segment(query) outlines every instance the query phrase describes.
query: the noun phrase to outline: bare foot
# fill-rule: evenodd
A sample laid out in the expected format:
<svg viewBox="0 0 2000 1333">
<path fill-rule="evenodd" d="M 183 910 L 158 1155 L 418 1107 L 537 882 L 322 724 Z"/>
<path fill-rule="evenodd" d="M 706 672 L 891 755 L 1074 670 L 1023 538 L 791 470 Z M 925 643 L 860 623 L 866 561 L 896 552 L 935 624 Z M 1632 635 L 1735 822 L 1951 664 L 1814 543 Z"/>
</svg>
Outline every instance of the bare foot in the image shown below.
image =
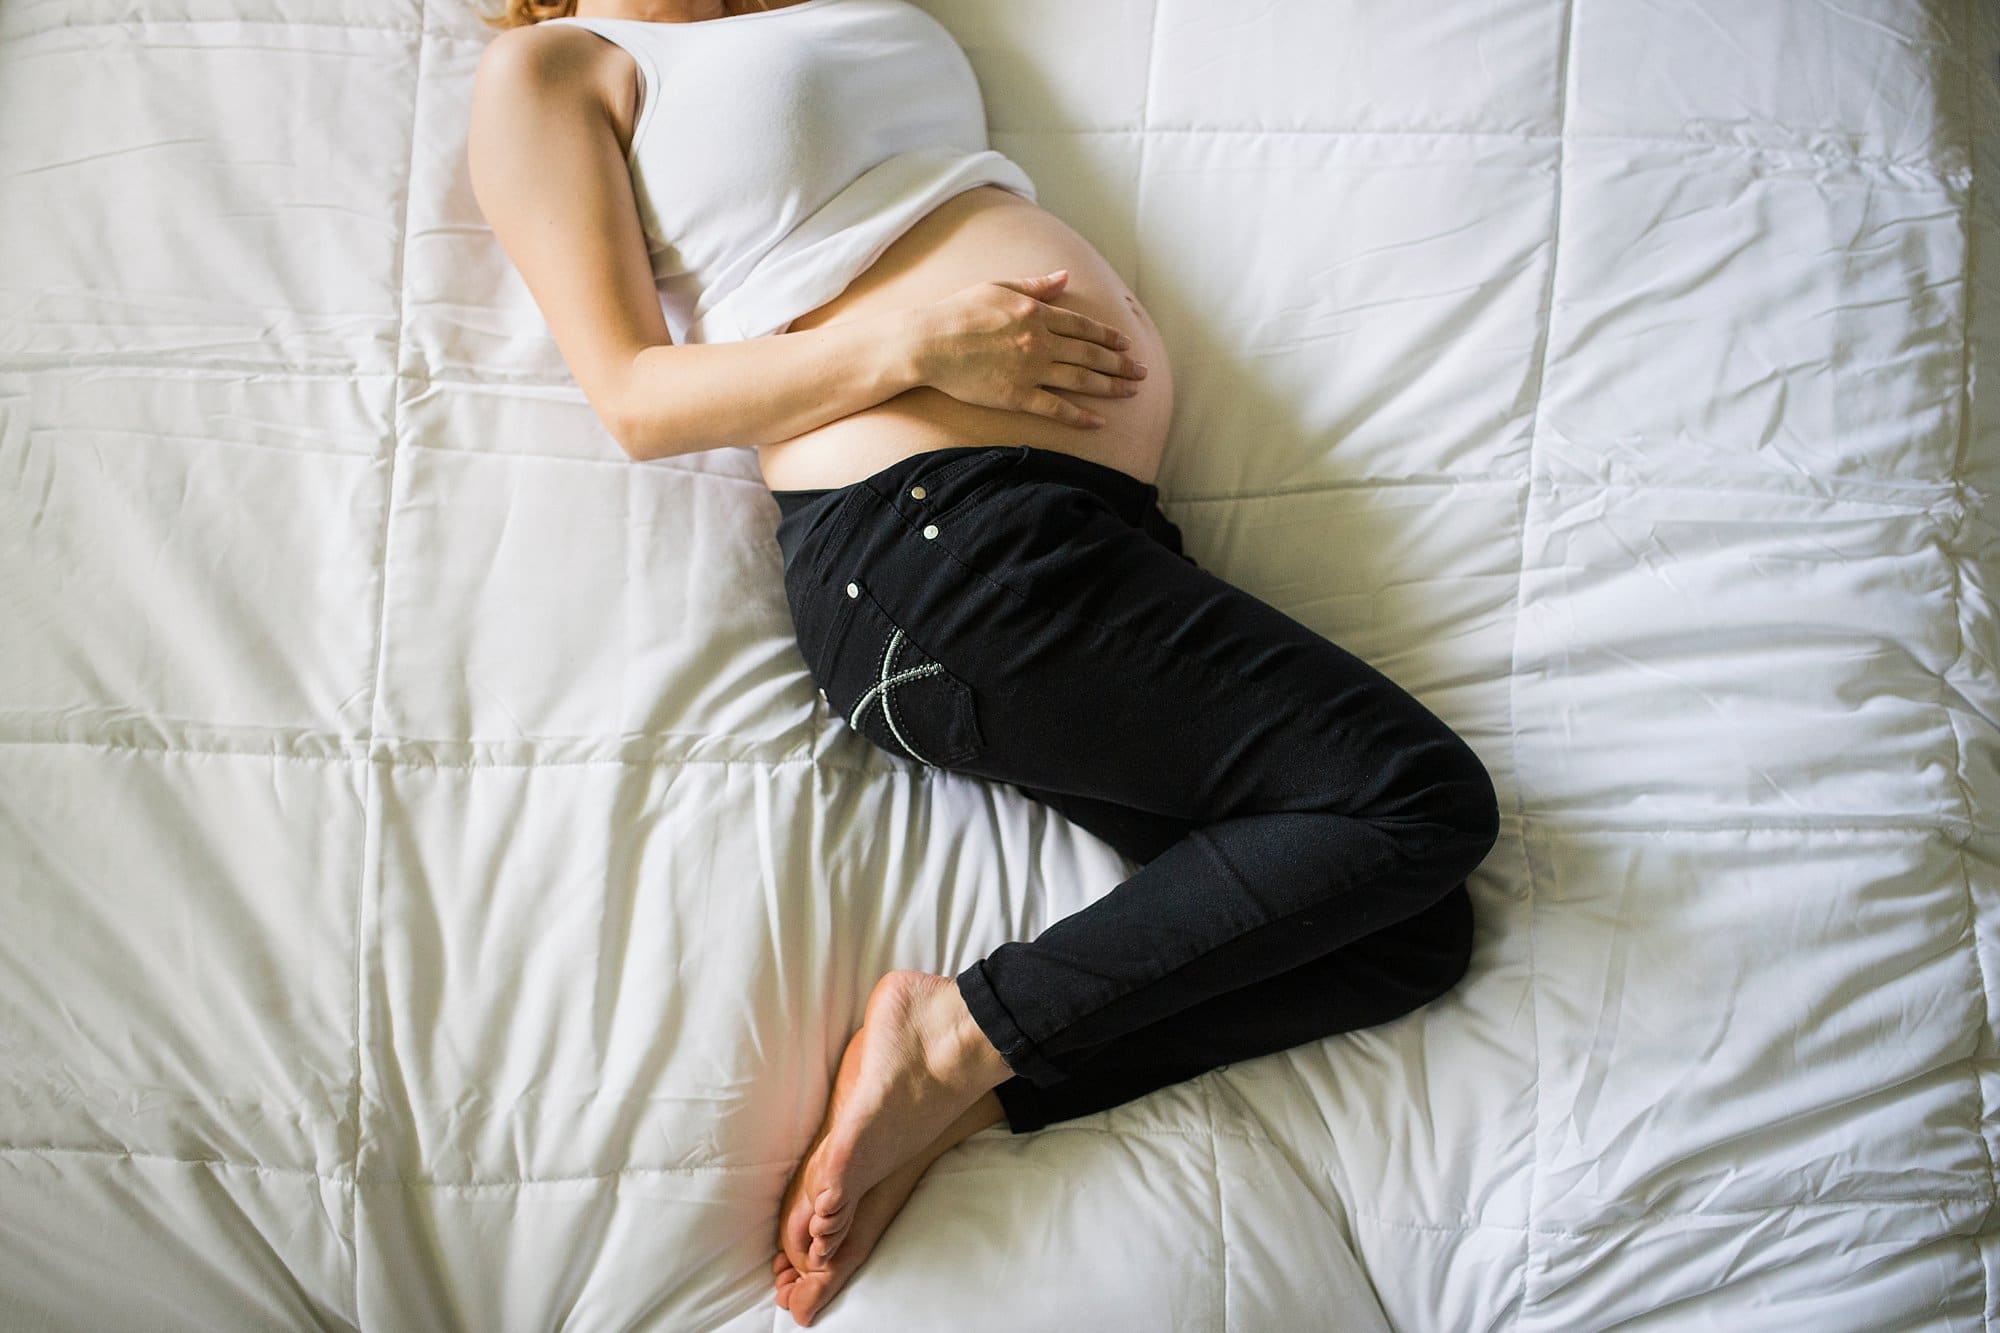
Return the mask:
<svg viewBox="0 0 2000 1333">
<path fill-rule="evenodd" d="M 781 1249 L 773 1263 L 777 1304 L 792 1313 L 798 1326 L 807 1326 L 869 1256 L 922 1177 L 941 1155 L 965 1138 L 1005 1118 L 997 1097 L 989 1090 L 937 1138 L 870 1188 L 855 1208 L 852 1222 L 835 1242 L 822 1268 L 802 1272 L 789 1254 Z"/>
<path fill-rule="evenodd" d="M 796 1174 L 781 1216 L 781 1242 L 802 1274 L 823 1268 L 830 1250 L 855 1221 L 857 1206 L 872 1187 L 917 1153 L 1012 1072 L 969 1017 L 952 977 L 898 969 L 882 976 L 871 991 L 861 1028 L 853 1035 L 843 1055 L 820 1132 Z"/>
</svg>

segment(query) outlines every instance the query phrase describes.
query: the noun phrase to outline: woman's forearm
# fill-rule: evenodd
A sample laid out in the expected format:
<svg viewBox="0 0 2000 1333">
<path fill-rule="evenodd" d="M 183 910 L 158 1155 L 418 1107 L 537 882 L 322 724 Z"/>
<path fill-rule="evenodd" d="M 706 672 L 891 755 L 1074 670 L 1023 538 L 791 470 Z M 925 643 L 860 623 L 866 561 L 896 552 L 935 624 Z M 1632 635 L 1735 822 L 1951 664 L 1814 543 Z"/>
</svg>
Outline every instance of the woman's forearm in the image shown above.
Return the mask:
<svg viewBox="0 0 2000 1333">
<path fill-rule="evenodd" d="M 631 363 L 613 432 L 633 459 L 645 461 L 727 446 L 752 446 L 779 442 L 882 402 L 923 383 L 919 367 L 916 324 L 911 311 L 892 311 L 865 318 L 739 342 L 646 347 Z"/>
</svg>

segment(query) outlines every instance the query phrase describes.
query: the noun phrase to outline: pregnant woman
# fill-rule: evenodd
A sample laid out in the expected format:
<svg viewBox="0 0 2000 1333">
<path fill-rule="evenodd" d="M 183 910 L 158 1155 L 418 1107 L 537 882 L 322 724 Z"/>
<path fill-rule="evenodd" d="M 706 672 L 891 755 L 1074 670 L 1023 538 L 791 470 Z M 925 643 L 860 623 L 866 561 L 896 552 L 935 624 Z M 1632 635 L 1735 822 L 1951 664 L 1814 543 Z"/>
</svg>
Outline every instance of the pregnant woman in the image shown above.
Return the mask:
<svg viewBox="0 0 2000 1333">
<path fill-rule="evenodd" d="M 1467 970 L 1473 922 L 1465 879 L 1494 845 L 1498 810 L 1486 770 L 1466 744 L 1407 692 L 1321 635 L 1198 566 L 1157 504 L 1156 477 L 1173 407 L 1168 349 L 1141 303 L 1089 242 L 1038 204 L 1034 182 L 990 144 L 971 64 L 942 25 L 907 0 L 513 0 L 476 75 L 468 155 L 476 197 L 604 425 L 635 460 L 748 444 L 777 500 L 786 597 L 804 660 L 833 716 L 919 773 L 939 768 L 1012 785 L 1101 837 L 1141 867 L 1127 881 L 1029 941 L 1005 941 L 955 976 L 900 969 L 878 979 L 840 1063 L 822 1122 L 781 1199 L 773 1269 L 778 1303 L 805 1326 L 866 1258 L 924 1171 L 948 1147 L 1003 1118 L 1015 1134 L 1098 1111 L 1226 1064 L 1400 1017 L 1450 989 Z"/>
</svg>

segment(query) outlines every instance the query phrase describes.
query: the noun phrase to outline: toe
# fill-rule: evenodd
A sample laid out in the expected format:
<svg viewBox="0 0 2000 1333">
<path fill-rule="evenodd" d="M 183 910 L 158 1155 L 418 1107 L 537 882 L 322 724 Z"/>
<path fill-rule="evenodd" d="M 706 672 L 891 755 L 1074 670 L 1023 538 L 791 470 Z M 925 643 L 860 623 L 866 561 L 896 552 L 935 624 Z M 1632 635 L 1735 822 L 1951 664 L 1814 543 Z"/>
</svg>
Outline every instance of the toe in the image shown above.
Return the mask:
<svg viewBox="0 0 2000 1333">
<path fill-rule="evenodd" d="M 823 1228 L 816 1221 L 813 1227 L 814 1237 L 807 1251 L 808 1261 L 819 1261 L 830 1255 L 835 1247 L 852 1229 L 855 1218 L 852 1209 L 848 1214 Z"/>
<path fill-rule="evenodd" d="M 839 1245 L 839 1241 L 836 1237 L 833 1241 L 816 1240 L 808 1257 L 808 1268 L 804 1271 L 816 1275 L 825 1274 L 828 1270 L 833 1256 Z"/>
<path fill-rule="evenodd" d="M 841 1188 L 837 1184 L 827 1186 L 820 1191 L 815 1201 L 815 1212 L 822 1215 L 831 1216 L 838 1213 L 844 1200 Z"/>
<path fill-rule="evenodd" d="M 785 1218 L 780 1243 L 781 1251 L 796 1264 L 804 1258 L 813 1238 L 809 1228 L 813 1215 L 810 1203 L 802 1196 Z"/>
<path fill-rule="evenodd" d="M 775 1271 L 774 1284 L 776 1302 L 782 1309 L 789 1306 L 792 1292 L 801 1279 L 802 1275 L 786 1256 L 780 1255 L 774 1265 Z"/>
<path fill-rule="evenodd" d="M 824 1279 L 809 1275 L 802 1278 L 791 1287 L 791 1298 L 788 1308 L 798 1326 L 805 1326 L 814 1315 L 823 1296 Z"/>
<path fill-rule="evenodd" d="M 811 1321 L 834 1297 L 852 1274 L 853 1266 L 844 1262 L 838 1266 L 804 1275 L 800 1283 L 811 1283 L 810 1287 L 794 1288 L 803 1294 L 793 1301 L 792 1311 L 797 1319 L 803 1313 L 802 1323 Z"/>
</svg>

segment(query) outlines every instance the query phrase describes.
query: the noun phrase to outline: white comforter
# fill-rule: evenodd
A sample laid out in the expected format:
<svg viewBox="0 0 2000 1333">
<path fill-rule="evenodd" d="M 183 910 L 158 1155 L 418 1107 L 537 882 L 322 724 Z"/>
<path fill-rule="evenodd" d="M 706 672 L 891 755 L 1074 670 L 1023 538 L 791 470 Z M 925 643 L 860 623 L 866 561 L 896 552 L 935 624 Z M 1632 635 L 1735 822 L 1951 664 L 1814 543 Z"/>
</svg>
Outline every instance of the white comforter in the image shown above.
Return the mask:
<svg viewBox="0 0 2000 1333">
<path fill-rule="evenodd" d="M 1467 736 L 1496 776 L 1505 829 L 1473 886 L 1480 927 L 1471 976 L 1448 997 L 1397 1022 L 1240 1065 L 1032 1136 L 992 1128 L 941 1160 L 857 1279 L 816 1322 L 823 1330 L 1986 1329 L 1995 1320 L 2000 759 L 1998 417 L 1978 378 L 2000 314 L 2000 44 L 1992 5 L 1971 0 L 1512 0 L 1434 6 L 1339 0 L 929 0 L 981 74 L 994 139 L 1138 289 L 1174 348 L 1180 405 L 1160 485 L 1197 558 L 1386 670 Z M 949 972 L 1086 904 L 1129 872 L 1115 852 L 1009 790 L 900 763 L 829 723 L 790 636 L 770 501 L 747 448 L 632 465 L 595 420 L 467 187 L 463 142 L 472 70 L 490 32 L 457 0 L 14 0 L 0 20 L 0 1328 L 771 1329 L 774 1212 L 872 981 L 892 966 Z"/>
</svg>

